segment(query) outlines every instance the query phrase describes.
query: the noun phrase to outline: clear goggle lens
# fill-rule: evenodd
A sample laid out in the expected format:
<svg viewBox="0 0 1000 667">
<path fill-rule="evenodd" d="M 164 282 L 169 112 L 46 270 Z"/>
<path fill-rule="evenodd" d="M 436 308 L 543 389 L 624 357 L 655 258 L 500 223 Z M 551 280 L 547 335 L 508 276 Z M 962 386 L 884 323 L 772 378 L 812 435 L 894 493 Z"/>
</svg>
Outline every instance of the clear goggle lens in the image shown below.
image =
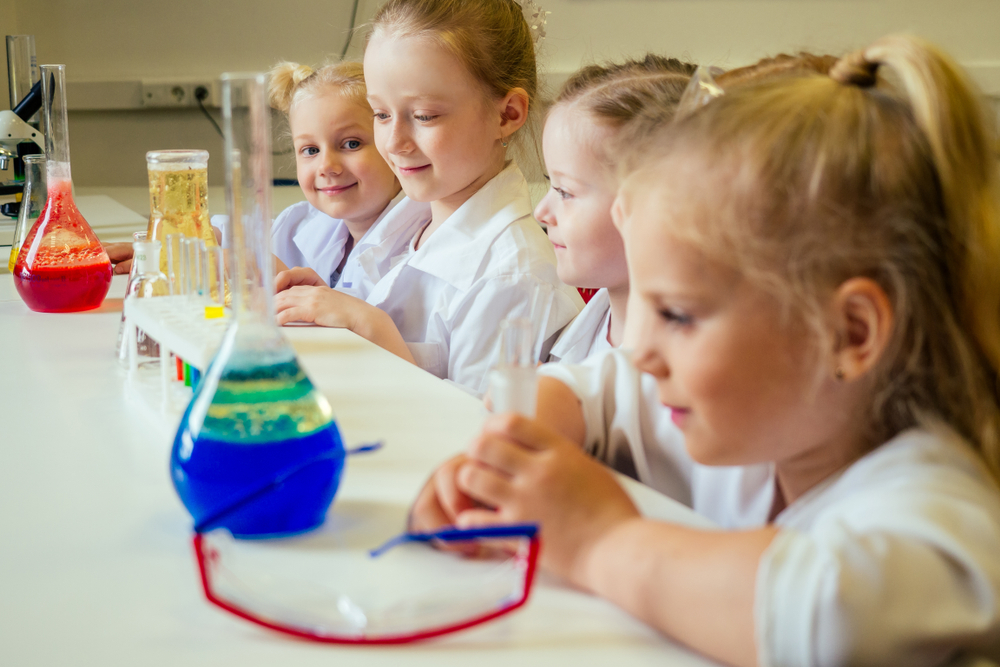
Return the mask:
<svg viewBox="0 0 1000 667">
<path fill-rule="evenodd" d="M 450 529 L 432 533 L 401 535 L 372 552 L 372 534 L 362 526 L 332 526 L 328 525 L 302 536 L 265 540 L 237 540 L 221 529 L 195 534 L 194 543 L 205 593 L 212 603 L 251 622 L 290 635 L 323 642 L 347 644 L 391 644 L 431 638 L 483 623 L 515 610 L 527 601 L 537 561 L 539 547 L 536 525 L 501 526 L 467 530 Z"/>
</svg>

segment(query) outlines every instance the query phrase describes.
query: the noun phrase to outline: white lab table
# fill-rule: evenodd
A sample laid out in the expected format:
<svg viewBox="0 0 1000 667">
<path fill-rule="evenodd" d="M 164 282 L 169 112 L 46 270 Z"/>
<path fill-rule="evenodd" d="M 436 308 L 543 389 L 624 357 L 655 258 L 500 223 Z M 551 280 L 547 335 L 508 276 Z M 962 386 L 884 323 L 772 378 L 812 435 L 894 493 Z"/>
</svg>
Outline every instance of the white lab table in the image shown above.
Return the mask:
<svg viewBox="0 0 1000 667">
<path fill-rule="evenodd" d="M 202 598 L 190 544 L 191 522 L 169 483 L 168 456 L 172 433 L 147 418 L 126 388 L 125 375 L 113 358 L 125 278 L 116 276 L 111 296 L 98 311 L 61 315 L 31 313 L 18 298 L 9 275 L 0 275 L 0 596 L 0 664 L 13 667 L 68 665 L 97 666 L 338 665 L 576 665 L 708 665 L 605 601 L 574 591 L 542 575 L 526 608 L 479 628 L 420 644 L 383 648 L 341 648 L 293 640 L 250 625 L 211 606 Z M 333 510 L 364 515 L 384 524 L 386 535 L 402 530 L 406 507 L 436 463 L 462 448 L 481 422 L 484 410 L 473 398 L 346 331 L 299 328 L 288 332 L 309 375 L 329 399 L 348 445 L 384 439 L 382 452 L 350 458 Z M 684 520 L 689 511 L 649 490 L 639 491 L 644 511 Z"/>
</svg>

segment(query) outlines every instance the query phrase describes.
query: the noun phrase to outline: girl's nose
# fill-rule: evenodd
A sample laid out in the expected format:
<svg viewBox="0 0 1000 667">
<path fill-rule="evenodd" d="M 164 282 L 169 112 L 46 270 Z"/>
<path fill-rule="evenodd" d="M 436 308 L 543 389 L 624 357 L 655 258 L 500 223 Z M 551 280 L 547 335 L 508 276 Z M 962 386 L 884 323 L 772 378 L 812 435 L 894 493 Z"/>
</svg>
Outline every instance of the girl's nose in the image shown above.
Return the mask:
<svg viewBox="0 0 1000 667">
<path fill-rule="evenodd" d="M 552 226 L 557 224 L 555 218 L 552 213 L 549 203 L 550 196 L 552 191 L 549 189 L 539 202 L 534 211 L 534 216 L 537 221 L 546 225 L 547 226 Z"/>
<path fill-rule="evenodd" d="M 387 129 L 388 136 L 386 143 L 386 152 L 393 154 L 404 154 L 411 149 L 412 143 L 405 123 L 399 122 L 393 119 Z"/>
<path fill-rule="evenodd" d="M 634 300 L 630 299 L 626 329 L 623 335 L 624 342 L 623 347 L 630 347 L 632 351 L 632 361 L 636 368 L 643 372 L 649 373 L 659 380 L 668 378 L 671 374 L 669 363 L 664 354 L 662 347 L 656 345 L 657 340 L 655 336 L 655 315 L 648 306 L 636 304 Z"/>
<path fill-rule="evenodd" d="M 339 156 L 336 151 L 327 151 L 324 156 L 321 168 L 321 172 L 325 175 L 339 175 L 343 170 L 343 166 Z"/>
</svg>

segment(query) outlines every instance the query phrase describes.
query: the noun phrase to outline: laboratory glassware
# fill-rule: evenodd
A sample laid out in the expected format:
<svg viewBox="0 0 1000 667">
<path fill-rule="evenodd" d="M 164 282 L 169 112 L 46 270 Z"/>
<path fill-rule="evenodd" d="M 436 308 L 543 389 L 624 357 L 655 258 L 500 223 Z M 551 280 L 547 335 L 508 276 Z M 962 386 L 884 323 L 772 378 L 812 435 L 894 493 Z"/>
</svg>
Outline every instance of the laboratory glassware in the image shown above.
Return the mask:
<svg viewBox="0 0 1000 667">
<path fill-rule="evenodd" d="M 328 524 L 306 535 L 267 540 L 235 540 L 227 530 L 215 528 L 225 522 L 227 513 L 240 511 L 242 503 L 270 494 L 278 486 L 293 480 L 298 470 L 273 480 L 195 527 L 194 546 L 204 592 L 209 602 L 252 623 L 295 637 L 332 644 L 398 644 L 432 638 L 478 625 L 512 612 L 527 602 L 535 575 L 539 550 L 538 527 L 534 524 L 503 525 L 472 529 L 445 528 L 431 533 L 405 533 L 372 550 L 373 541 L 382 539 L 378 527 L 355 516 L 341 517 L 334 508 Z"/>
<path fill-rule="evenodd" d="M 207 247 L 217 246 L 217 241 L 209 219 L 207 166 L 209 153 L 203 150 L 159 150 L 146 153 L 150 198 L 150 217 L 147 233 L 149 240 L 158 240 L 166 247 L 168 235 L 181 233 L 184 237 L 204 240 Z M 161 254 L 161 271 L 169 276 L 177 275 L 179 258 L 171 257 L 171 253 L 166 252 Z"/>
<path fill-rule="evenodd" d="M 173 485 L 197 524 L 261 485 L 296 470 L 296 474 L 266 494 L 241 506 L 219 525 L 239 538 L 302 533 L 322 524 L 339 484 L 346 454 L 327 399 L 315 389 L 275 322 L 273 295 L 273 260 L 270 246 L 271 202 L 270 112 L 266 98 L 266 75 L 223 75 L 223 115 L 226 150 L 227 207 L 233 234 L 234 266 L 230 266 L 233 320 L 217 353 L 202 378 L 179 424 L 170 459 Z"/>
<path fill-rule="evenodd" d="M 32 87 L 39 79 L 39 75 L 35 52 L 34 35 L 7 35 L 6 39 L 8 74 L 10 109 L 14 109 L 30 91 Z"/>
<path fill-rule="evenodd" d="M 490 396 L 494 413 L 513 412 L 529 417 L 535 417 L 537 390 L 536 360 L 534 350 L 535 344 L 531 319 L 526 318 L 504 319 L 501 324 L 500 341 L 500 355 L 498 363 L 490 372 L 489 379 Z"/>
<path fill-rule="evenodd" d="M 10 255 L 8 265 L 8 269 L 13 273 L 16 263 L 17 256 L 26 232 L 30 230 L 38 218 L 46 200 L 46 191 L 45 174 L 46 160 L 44 154 L 30 154 L 23 156 L 25 175 L 25 183 L 22 198 L 14 231 Z"/>
<path fill-rule="evenodd" d="M 133 244 L 133 272 L 130 276 L 126 291 L 125 298 L 146 298 L 170 295 L 168 278 L 160 271 L 159 257 L 161 252 L 161 244 L 157 241 L 144 241 L 146 234 L 138 231 L 134 236 L 142 236 L 144 240 L 136 240 Z M 140 365 L 155 364 L 159 362 L 160 356 L 159 344 L 142 330 L 137 330 L 137 352 Z M 119 362 L 123 365 L 128 366 L 128 345 L 126 319 L 123 312 L 118 337 L 117 351 Z"/>
<path fill-rule="evenodd" d="M 43 117 L 45 130 L 47 186 L 47 199 L 38 219 L 23 239 L 13 273 L 14 286 L 30 309 L 43 312 L 69 312 L 93 309 L 101 305 L 110 287 L 112 275 L 111 263 L 103 247 L 75 204 L 71 177 L 64 65 L 43 65 L 41 69 L 43 89 Z"/>
</svg>

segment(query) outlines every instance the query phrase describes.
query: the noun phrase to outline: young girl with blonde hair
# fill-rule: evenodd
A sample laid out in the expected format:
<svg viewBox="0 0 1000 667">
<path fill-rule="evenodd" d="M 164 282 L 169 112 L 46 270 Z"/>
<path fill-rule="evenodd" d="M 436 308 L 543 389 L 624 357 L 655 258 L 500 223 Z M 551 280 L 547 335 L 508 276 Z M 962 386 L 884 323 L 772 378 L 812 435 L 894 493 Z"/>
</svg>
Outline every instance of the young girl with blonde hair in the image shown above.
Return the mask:
<svg viewBox="0 0 1000 667">
<path fill-rule="evenodd" d="M 559 279 L 572 286 L 597 290 L 580 314 L 563 331 L 549 353 L 549 361 L 579 362 L 593 354 L 619 346 L 622 341 L 628 295 L 628 277 L 623 243 L 610 214 L 618 186 L 616 168 L 622 142 L 641 140 L 639 136 L 629 136 L 629 125 L 652 107 L 667 121 L 688 84 L 695 66 L 651 54 L 640 60 L 629 60 L 619 64 L 587 66 L 567 80 L 547 115 L 542 143 L 550 189 L 535 209 L 535 218 L 545 224 L 557 256 Z"/>
<path fill-rule="evenodd" d="M 545 365 L 536 421 L 506 415 L 493 418 L 463 456 L 443 465 L 414 506 L 414 527 L 532 521 L 541 523 L 544 567 L 622 606 L 666 634 L 716 659 L 735 665 L 932 665 L 972 654 L 1000 660 L 1000 441 L 1000 200 L 992 139 L 977 95 L 952 59 L 913 37 L 889 37 L 840 60 L 827 75 L 799 72 L 734 87 L 663 132 L 623 186 L 615 216 L 625 240 L 633 297 L 628 318 L 636 333 L 635 367 L 617 350 L 580 365 Z M 692 506 L 723 529 L 708 531 L 644 519 L 608 471 L 580 450 L 588 442 L 629 456 L 638 469 L 655 459 L 687 463 Z M 898 87 L 878 75 L 884 68 Z"/>
<path fill-rule="evenodd" d="M 270 71 L 270 97 L 272 106 L 287 114 L 295 153 L 297 179 L 307 199 L 284 210 L 277 218 L 272 228 L 273 247 L 280 270 L 297 267 L 279 274 L 276 283 L 279 291 L 289 284 L 309 282 L 339 289 L 365 299 L 376 282 L 389 270 L 392 260 L 406 250 L 413 235 L 431 217 L 428 205 L 407 199 L 393 173 L 374 147 L 372 111 L 367 103 L 362 64 L 347 61 L 313 70 L 307 66 L 284 61 Z"/>
<path fill-rule="evenodd" d="M 556 335 L 579 311 L 583 303 L 576 291 L 564 285 L 557 276 L 553 251 L 538 223 L 532 217 L 527 184 L 515 162 L 507 158 L 507 145 L 518 142 L 536 94 L 537 80 L 532 34 L 519 5 L 511 0 L 389 0 L 375 15 L 365 51 L 365 80 L 375 116 L 375 143 L 411 200 L 429 202 L 433 218 L 414 238 L 409 251 L 378 284 L 365 302 L 323 288 L 293 287 L 276 297 L 279 322 L 299 320 L 335 327 L 346 327 L 432 373 L 452 381 L 477 396 L 485 393 L 487 374 L 499 356 L 499 325 L 505 318 L 535 316 L 532 325 L 542 353 L 546 355 Z"/>
</svg>

